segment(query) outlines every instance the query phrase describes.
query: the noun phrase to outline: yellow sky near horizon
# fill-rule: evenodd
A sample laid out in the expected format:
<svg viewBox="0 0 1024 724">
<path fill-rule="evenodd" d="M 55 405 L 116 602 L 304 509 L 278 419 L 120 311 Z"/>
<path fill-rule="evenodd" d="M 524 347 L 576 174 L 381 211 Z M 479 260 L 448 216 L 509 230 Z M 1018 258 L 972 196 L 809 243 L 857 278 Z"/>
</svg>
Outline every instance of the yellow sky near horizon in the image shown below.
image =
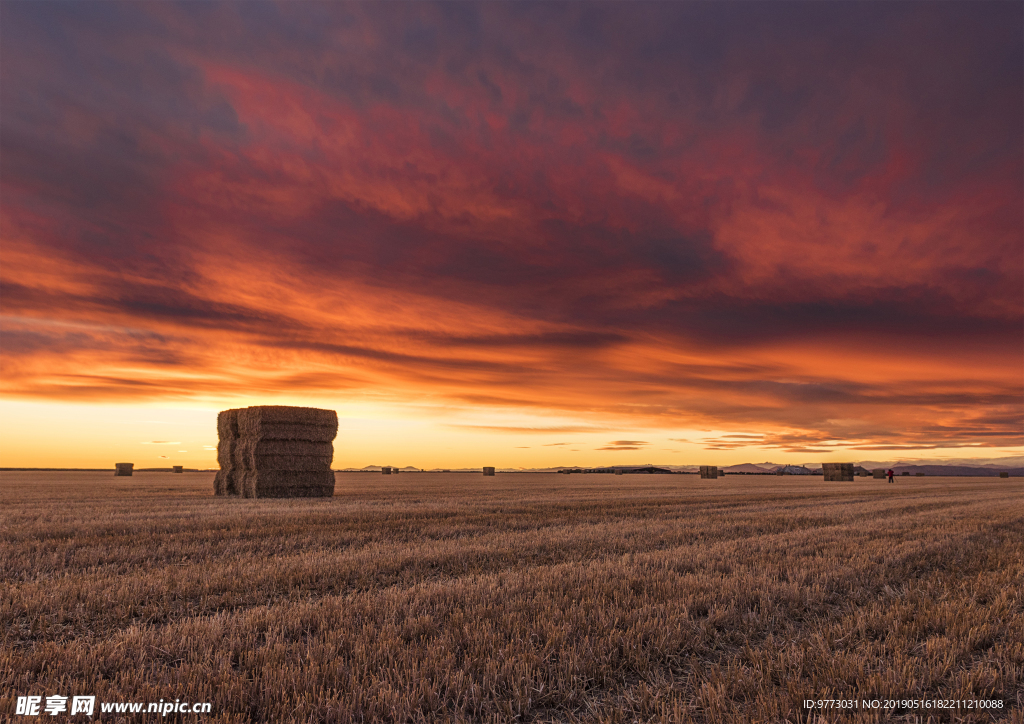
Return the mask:
<svg viewBox="0 0 1024 724">
<path fill-rule="evenodd" d="M 446 410 L 414 405 L 343 403 L 333 407 L 340 413 L 333 468 L 385 465 L 435 468 L 592 466 L 642 464 L 694 465 L 709 464 L 722 466 L 770 461 L 778 463 L 801 464 L 834 461 L 965 458 L 996 458 L 1024 453 L 1021 448 L 970 448 L 879 450 L 853 450 L 844 445 L 822 453 L 787 452 L 777 447 L 757 444 L 756 433 L 718 430 L 673 430 L 597 423 L 593 420 L 531 416 L 516 412 L 479 418 L 469 409 L 450 408 Z M 57 467 L 112 468 L 115 462 L 133 462 L 138 468 L 179 466 L 216 469 L 217 409 L 243 406 L 251 401 L 236 401 L 216 407 L 203 403 L 117 405 L 75 404 L 0 399 L 0 467 Z M 723 439 L 736 441 L 733 449 L 709 449 L 720 446 Z M 299 400 L 274 400 L 275 404 L 302 404 Z"/>
</svg>

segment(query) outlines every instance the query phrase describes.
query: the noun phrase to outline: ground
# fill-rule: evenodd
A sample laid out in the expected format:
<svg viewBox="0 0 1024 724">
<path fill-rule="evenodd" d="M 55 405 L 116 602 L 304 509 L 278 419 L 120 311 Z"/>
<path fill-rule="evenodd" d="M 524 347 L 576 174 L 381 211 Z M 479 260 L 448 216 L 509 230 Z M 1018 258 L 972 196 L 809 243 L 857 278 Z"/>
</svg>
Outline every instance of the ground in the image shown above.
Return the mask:
<svg viewBox="0 0 1024 724">
<path fill-rule="evenodd" d="M 415 722 L 1024 721 L 1024 509 L 1019 478 L 924 478 L 824 483 L 821 478 L 740 476 L 704 481 L 693 475 L 417 474 L 339 474 L 332 499 L 248 500 L 212 496 L 212 474 L 0 472 L 0 632 L 0 720 L 13 719 L 18 696 L 94 695 L 97 721 L 276 722 Z M 100 714 L 100 704 L 163 701 L 210 703 L 206 714 Z M 836 700 L 855 709 L 808 709 L 805 701 Z M 85 716 L 50 715 L 20 721 L 89 721 Z"/>
</svg>

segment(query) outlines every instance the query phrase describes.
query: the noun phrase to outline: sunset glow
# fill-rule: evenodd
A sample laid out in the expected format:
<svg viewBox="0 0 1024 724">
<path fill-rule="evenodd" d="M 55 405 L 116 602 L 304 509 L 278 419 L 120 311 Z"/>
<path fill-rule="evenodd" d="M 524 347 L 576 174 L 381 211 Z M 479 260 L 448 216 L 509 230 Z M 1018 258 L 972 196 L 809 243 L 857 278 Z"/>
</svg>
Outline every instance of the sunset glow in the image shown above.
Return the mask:
<svg viewBox="0 0 1024 724">
<path fill-rule="evenodd" d="M 335 466 L 526 467 L 647 463 L 700 464 L 1020 455 L 1024 438 L 1024 9 L 1019 3 L 252 3 L 14 3 L 0 10 L 0 466 L 105 467 L 122 458 L 141 466 L 216 467 L 216 410 L 252 404 L 299 404 L 338 410 Z"/>
</svg>

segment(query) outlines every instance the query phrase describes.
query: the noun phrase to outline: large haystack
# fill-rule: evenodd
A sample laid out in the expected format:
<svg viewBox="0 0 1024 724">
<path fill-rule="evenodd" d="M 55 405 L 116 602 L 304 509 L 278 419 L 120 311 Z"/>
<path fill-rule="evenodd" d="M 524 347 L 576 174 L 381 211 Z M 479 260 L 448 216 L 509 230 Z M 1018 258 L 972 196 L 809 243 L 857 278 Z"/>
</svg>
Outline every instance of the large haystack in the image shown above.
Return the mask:
<svg viewBox="0 0 1024 724">
<path fill-rule="evenodd" d="M 874 479 L 884 479 L 887 477 L 885 469 L 881 468 L 876 468 L 878 469 L 873 469 L 872 473 Z"/>
<path fill-rule="evenodd" d="M 854 477 L 854 463 L 823 463 L 822 468 L 825 481 L 853 481 Z"/>
<path fill-rule="evenodd" d="M 381 470 L 382 474 L 387 475 L 393 474 L 392 473 L 392 468 L 389 466 L 382 466 Z"/>
<path fill-rule="evenodd" d="M 133 476 L 133 463 L 128 462 L 126 463 L 115 463 L 115 469 L 114 476 Z"/>
<path fill-rule="evenodd" d="M 493 467 L 483 467 L 483 475 L 486 476 L 494 476 L 495 474 L 495 468 Z"/>
<path fill-rule="evenodd" d="M 175 473 L 183 473 L 183 466 L 178 465 L 176 466 L 172 466 L 172 472 Z"/>
<path fill-rule="evenodd" d="M 335 479 L 330 467 L 333 456 L 333 441 L 337 432 L 338 424 L 336 411 L 312 408 L 279 406 L 257 406 L 223 411 L 218 416 L 218 461 L 221 467 L 214 479 L 215 495 L 239 495 L 252 498 L 281 497 L 332 497 L 334 492 Z"/>
<path fill-rule="evenodd" d="M 700 474 L 700 479 L 717 479 L 719 476 L 719 472 L 717 466 L 699 466 Z"/>
</svg>

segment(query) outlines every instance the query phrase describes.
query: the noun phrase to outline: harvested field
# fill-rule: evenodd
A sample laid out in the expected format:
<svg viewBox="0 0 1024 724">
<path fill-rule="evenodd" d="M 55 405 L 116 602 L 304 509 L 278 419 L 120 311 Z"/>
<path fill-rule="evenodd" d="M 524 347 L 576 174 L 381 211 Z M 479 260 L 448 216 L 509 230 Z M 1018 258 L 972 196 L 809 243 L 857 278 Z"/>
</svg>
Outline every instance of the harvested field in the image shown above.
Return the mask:
<svg viewBox="0 0 1024 724">
<path fill-rule="evenodd" d="M 834 484 L 817 477 L 735 476 L 703 482 L 697 476 L 505 474 L 483 482 L 481 474 L 337 475 L 334 498 L 270 500 L 212 496 L 212 473 L 141 473 L 123 482 L 108 473 L 0 472 L 0 631 L 0 720 L 12 719 L 15 695 L 94 694 L 98 701 L 210 701 L 212 713 L 167 720 L 210 722 L 595 722 L 1024 721 L 1024 526 L 1019 479 L 934 477 Z M 810 713 L 804 699 L 1001 700 L 1001 709 Z M 154 716 L 127 715 L 122 721 L 155 721 Z"/>
</svg>

